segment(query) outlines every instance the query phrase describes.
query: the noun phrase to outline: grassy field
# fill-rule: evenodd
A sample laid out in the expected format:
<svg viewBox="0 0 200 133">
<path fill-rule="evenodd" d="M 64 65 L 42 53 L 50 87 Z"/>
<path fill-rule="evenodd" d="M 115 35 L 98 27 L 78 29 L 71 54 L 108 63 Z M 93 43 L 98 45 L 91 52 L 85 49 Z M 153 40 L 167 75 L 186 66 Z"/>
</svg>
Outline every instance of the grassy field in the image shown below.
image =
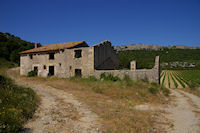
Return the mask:
<svg viewBox="0 0 200 133">
<path fill-rule="evenodd" d="M 136 110 L 134 106 L 146 104 L 154 106 L 158 106 L 168 102 L 167 97 L 169 93 L 168 89 L 161 87 L 155 83 L 141 82 L 137 82 L 130 80 L 130 78 L 126 76 L 123 80 L 119 80 L 119 79 L 115 77 L 110 76 L 105 78 L 102 80 L 98 80 L 94 77 L 84 78 L 78 78 L 62 79 L 54 77 L 49 78 L 33 77 L 19 77 L 22 81 L 27 82 L 31 82 L 35 84 L 42 84 L 54 87 L 54 88 L 61 89 L 69 93 L 74 95 L 78 100 L 84 103 L 94 112 L 101 118 L 101 122 L 103 125 L 103 131 L 108 133 L 115 132 L 129 132 L 133 133 L 144 132 L 149 132 L 157 127 L 156 122 L 156 117 L 158 116 L 156 111 L 148 110 L 140 111 L 142 110 Z"/>
</svg>

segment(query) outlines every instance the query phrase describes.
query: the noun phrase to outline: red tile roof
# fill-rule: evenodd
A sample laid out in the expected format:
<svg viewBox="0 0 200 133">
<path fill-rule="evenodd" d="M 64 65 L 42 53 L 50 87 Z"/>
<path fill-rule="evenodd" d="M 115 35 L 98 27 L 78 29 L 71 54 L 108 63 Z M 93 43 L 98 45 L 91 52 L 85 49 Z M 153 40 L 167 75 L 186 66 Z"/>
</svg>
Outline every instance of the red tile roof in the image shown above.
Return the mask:
<svg viewBox="0 0 200 133">
<path fill-rule="evenodd" d="M 63 49 L 70 48 L 74 47 L 78 45 L 83 45 L 83 47 L 88 46 L 86 42 L 84 41 L 74 41 L 72 42 L 60 43 L 56 44 L 52 44 L 46 45 L 36 48 L 31 49 L 24 51 L 20 52 L 20 54 L 33 53 L 42 52 L 49 51 L 53 51 Z"/>
</svg>

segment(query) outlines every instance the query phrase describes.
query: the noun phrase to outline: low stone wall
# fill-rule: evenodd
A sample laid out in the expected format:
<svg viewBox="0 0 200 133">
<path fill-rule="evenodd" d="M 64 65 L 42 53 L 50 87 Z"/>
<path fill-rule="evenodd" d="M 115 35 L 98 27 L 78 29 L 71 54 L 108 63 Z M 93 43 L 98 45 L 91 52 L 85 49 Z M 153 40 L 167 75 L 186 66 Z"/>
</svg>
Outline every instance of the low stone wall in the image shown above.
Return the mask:
<svg viewBox="0 0 200 133">
<path fill-rule="evenodd" d="M 100 75 L 103 73 L 111 73 L 112 75 L 120 77 L 122 80 L 124 76 L 124 75 L 128 75 L 132 80 L 148 80 L 150 82 L 154 82 L 159 83 L 159 73 L 158 69 L 140 69 L 136 70 L 95 70 L 89 74 L 91 75 L 89 76 L 93 76 L 92 75 L 96 77 L 96 78 L 100 78 Z"/>
</svg>

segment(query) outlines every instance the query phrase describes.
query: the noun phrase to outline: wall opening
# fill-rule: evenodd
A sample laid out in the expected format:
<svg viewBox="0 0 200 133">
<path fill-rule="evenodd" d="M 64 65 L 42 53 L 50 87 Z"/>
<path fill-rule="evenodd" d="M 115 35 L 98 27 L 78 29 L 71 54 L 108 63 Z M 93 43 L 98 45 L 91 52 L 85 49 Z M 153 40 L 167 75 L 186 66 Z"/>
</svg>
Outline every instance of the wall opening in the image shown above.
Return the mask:
<svg viewBox="0 0 200 133">
<path fill-rule="evenodd" d="M 54 59 L 54 53 L 49 53 L 49 59 L 52 60 Z"/>
<path fill-rule="evenodd" d="M 34 70 L 37 74 L 38 76 L 38 67 L 36 66 L 34 66 Z"/>
<path fill-rule="evenodd" d="M 49 71 L 48 76 L 53 76 L 54 74 L 54 66 L 49 66 Z"/>
<path fill-rule="evenodd" d="M 30 59 L 33 59 L 33 55 L 31 53 L 29 56 Z"/>
<path fill-rule="evenodd" d="M 75 58 L 81 58 L 82 56 L 82 50 L 77 50 L 73 51 L 75 52 Z"/>
<path fill-rule="evenodd" d="M 45 66 L 44 64 L 43 69 L 46 69 L 46 65 Z"/>
<path fill-rule="evenodd" d="M 82 75 L 81 69 L 75 69 L 75 77 L 81 77 Z"/>
</svg>

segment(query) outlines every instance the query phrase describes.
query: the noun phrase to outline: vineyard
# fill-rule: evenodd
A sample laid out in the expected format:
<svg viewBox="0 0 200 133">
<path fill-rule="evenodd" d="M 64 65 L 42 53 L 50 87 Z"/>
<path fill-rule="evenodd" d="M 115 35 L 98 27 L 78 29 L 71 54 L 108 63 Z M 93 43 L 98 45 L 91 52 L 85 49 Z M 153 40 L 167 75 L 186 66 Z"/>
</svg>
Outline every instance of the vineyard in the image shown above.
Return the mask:
<svg viewBox="0 0 200 133">
<path fill-rule="evenodd" d="M 168 70 L 164 70 L 163 72 L 162 70 L 160 81 L 161 81 L 161 85 L 165 86 L 167 88 L 189 88 L 193 89 L 194 88 L 198 88 L 200 85 L 200 70 L 173 70 L 175 71 Z"/>
</svg>

